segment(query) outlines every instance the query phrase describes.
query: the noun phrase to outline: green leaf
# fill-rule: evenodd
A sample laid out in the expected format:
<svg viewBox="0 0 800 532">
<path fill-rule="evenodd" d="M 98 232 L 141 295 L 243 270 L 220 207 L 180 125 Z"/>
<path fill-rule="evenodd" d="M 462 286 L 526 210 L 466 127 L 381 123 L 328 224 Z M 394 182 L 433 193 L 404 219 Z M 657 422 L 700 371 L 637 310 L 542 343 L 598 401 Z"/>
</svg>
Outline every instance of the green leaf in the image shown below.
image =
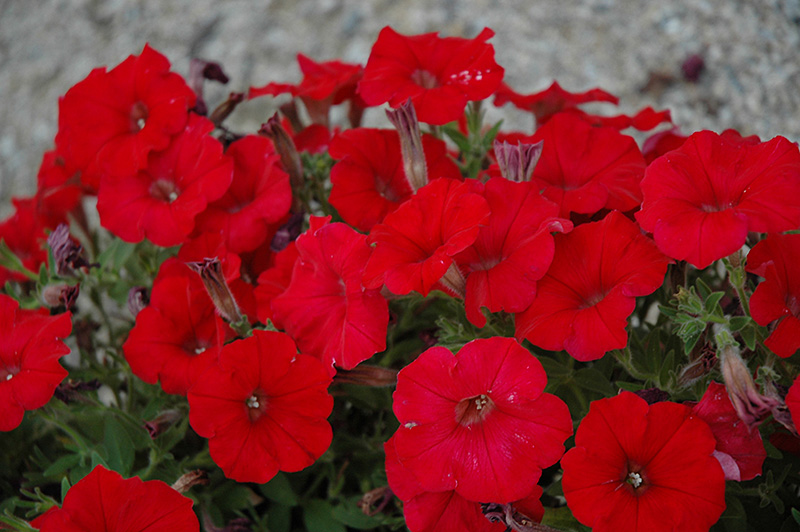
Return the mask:
<svg viewBox="0 0 800 532">
<path fill-rule="evenodd" d="M 791 510 L 792 515 L 795 521 L 799 524 L 800 524 L 800 511 L 793 507 Z"/>
<path fill-rule="evenodd" d="M 597 370 L 593 368 L 582 368 L 575 373 L 574 378 L 578 385 L 583 389 L 599 393 L 605 397 L 610 397 L 615 395 L 615 391 L 611 386 L 607 379 Z"/>
<path fill-rule="evenodd" d="M 696 285 L 697 291 L 701 298 L 705 300 L 708 298 L 712 291 L 710 287 L 699 277 L 696 281 Z"/>
<path fill-rule="evenodd" d="M 93 470 L 97 465 L 102 465 L 108 469 L 110 469 L 108 464 L 98 452 L 93 450 L 90 455 L 91 461 L 89 471 Z"/>
<path fill-rule="evenodd" d="M 726 509 L 720 518 L 720 522 L 724 527 L 727 532 L 747 532 L 747 517 L 745 509 L 738 497 L 728 495 L 725 497 L 726 501 Z"/>
<path fill-rule="evenodd" d="M 750 324 L 750 325 L 741 329 L 740 334 L 742 339 L 749 350 L 754 350 L 756 345 L 756 330 L 754 325 Z"/>
<path fill-rule="evenodd" d="M 359 496 L 349 498 L 346 502 L 333 507 L 332 513 L 334 518 L 341 523 L 349 527 L 361 530 L 366 530 L 373 529 L 382 523 L 374 517 L 366 515 L 358 506 Z"/>
<path fill-rule="evenodd" d="M 130 475 L 134 459 L 134 446 L 128 433 L 115 417 L 108 417 L 105 424 L 104 439 L 104 446 L 109 467 L 126 477 Z"/>
<path fill-rule="evenodd" d="M 636 392 L 642 390 L 644 387 L 644 385 L 640 383 L 636 383 L 621 381 L 616 381 L 615 386 L 620 389 L 627 391 Z"/>
<path fill-rule="evenodd" d="M 51 464 L 43 473 L 43 477 L 50 477 L 59 476 L 78 464 L 80 460 L 80 456 L 77 454 L 70 454 L 61 457 Z"/>
<path fill-rule="evenodd" d="M 291 509 L 290 507 L 277 504 L 272 504 L 268 510 L 267 519 L 268 528 L 270 532 L 290 532 L 291 528 Z"/>
<path fill-rule="evenodd" d="M 259 486 L 260 492 L 268 499 L 285 506 L 297 506 L 298 500 L 287 477 L 284 473 L 280 472 L 267 483 Z"/>
<path fill-rule="evenodd" d="M 725 294 L 723 292 L 719 291 L 709 294 L 704 300 L 704 306 L 707 312 L 714 312 L 719 302 Z"/>
<path fill-rule="evenodd" d="M 69 481 L 67 477 L 66 476 L 62 478 L 61 483 L 61 498 L 62 504 L 65 497 L 67 493 L 71 486 Z"/>
<path fill-rule="evenodd" d="M 738 331 L 742 329 L 746 326 L 751 322 L 751 318 L 744 316 L 734 316 L 729 319 L 729 327 L 731 331 Z"/>
<path fill-rule="evenodd" d="M 305 507 L 303 513 L 303 518 L 307 532 L 346 532 L 345 526 L 334 519 L 332 505 L 326 501 L 319 499 L 312 499 Z"/>
<path fill-rule="evenodd" d="M 97 256 L 97 262 L 102 269 L 108 266 L 108 269 L 117 270 L 129 259 L 136 249 L 136 244 L 129 243 L 125 242 L 116 237 L 109 246 Z"/>
</svg>

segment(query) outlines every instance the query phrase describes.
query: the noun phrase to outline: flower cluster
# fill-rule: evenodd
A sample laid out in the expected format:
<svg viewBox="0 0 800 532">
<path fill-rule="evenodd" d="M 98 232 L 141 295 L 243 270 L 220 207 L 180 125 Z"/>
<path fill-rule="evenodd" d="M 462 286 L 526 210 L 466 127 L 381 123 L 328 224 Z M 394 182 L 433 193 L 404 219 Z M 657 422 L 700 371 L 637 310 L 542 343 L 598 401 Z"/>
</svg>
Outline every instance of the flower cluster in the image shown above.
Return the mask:
<svg viewBox="0 0 800 532">
<path fill-rule="evenodd" d="M 733 131 L 682 134 L 667 112 L 646 108 L 630 114 L 598 115 L 581 108 L 587 103 L 619 104 L 615 96 L 599 88 L 573 94 L 555 83 L 539 93 L 520 94 L 503 82 L 488 28 L 472 39 L 431 34 L 405 36 L 388 27 L 381 31 L 364 66 L 298 55 L 300 83 L 271 82 L 231 96 L 209 111 L 202 93 L 204 81 L 229 82 L 219 64 L 194 60 L 189 83 L 150 45 L 112 69 L 97 68 L 62 96 L 54 149 L 43 156 L 35 197 L 14 199 L 15 212 L 0 224 L 0 426 L 35 452 L 29 459 L 9 458 L 0 489 L 13 486 L 35 502 L 10 497 L 0 528 L 78 531 L 242 530 L 307 530 L 396 529 L 404 522 L 412 532 L 532 530 L 588 526 L 596 530 L 707 531 L 724 515 L 744 519 L 744 508 L 775 506 L 778 517 L 752 513 L 772 525 L 795 496 L 800 476 L 768 461 L 763 436 L 788 453 L 800 450 L 795 420 L 800 419 L 800 390 L 794 358 L 800 343 L 800 149 L 783 136 L 765 142 Z M 280 110 L 255 133 L 235 132 L 224 124 L 226 117 L 253 98 L 273 98 Z M 485 124 L 488 98 L 535 115 L 532 131 L 507 131 Z M 391 128 L 360 128 L 362 114 L 384 103 Z M 347 104 L 349 129 L 332 121 L 331 107 Z M 34 507 L 41 515 L 30 523 L 13 512 Z M 641 145 L 626 130 L 653 131 Z M 60 481 L 62 500 L 50 497 Z M 726 480 L 743 484 L 726 492 Z"/>
</svg>

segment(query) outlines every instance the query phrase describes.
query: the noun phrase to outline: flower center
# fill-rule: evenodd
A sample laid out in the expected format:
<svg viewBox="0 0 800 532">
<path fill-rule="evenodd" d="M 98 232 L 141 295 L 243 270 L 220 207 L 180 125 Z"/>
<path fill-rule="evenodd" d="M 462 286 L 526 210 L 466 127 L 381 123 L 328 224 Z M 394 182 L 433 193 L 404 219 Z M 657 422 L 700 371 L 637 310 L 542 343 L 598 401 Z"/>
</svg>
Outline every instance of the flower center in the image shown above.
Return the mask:
<svg viewBox="0 0 800 532">
<path fill-rule="evenodd" d="M 248 416 L 251 422 L 255 422 L 263 416 L 266 410 L 268 399 L 265 393 L 261 390 L 257 389 L 245 400 L 245 404 L 247 407 Z"/>
<path fill-rule="evenodd" d="M 167 179 L 159 178 L 151 184 L 149 191 L 150 194 L 154 199 L 168 203 L 174 202 L 178 197 L 180 191 L 174 182 Z"/>
<path fill-rule="evenodd" d="M 463 399 L 456 404 L 455 411 L 456 421 L 465 427 L 482 421 L 494 408 L 494 402 L 485 394 L 484 394 Z"/>
<path fill-rule="evenodd" d="M 132 133 L 136 133 L 144 128 L 149 114 L 147 107 L 143 102 L 137 101 L 133 106 L 130 113 L 130 128 Z"/>
<path fill-rule="evenodd" d="M 414 83 L 426 89 L 432 89 L 440 86 L 439 82 L 435 75 L 428 71 L 427 70 L 417 69 L 412 74 L 410 78 Z"/>
<path fill-rule="evenodd" d="M 629 473 L 626 479 L 626 482 L 631 485 L 634 489 L 638 488 L 642 485 L 643 481 L 641 475 L 637 472 L 629 472 Z"/>
<path fill-rule="evenodd" d="M 15 375 L 19 371 L 12 368 L 7 368 L 0 365 L 0 382 L 10 381 Z"/>
</svg>

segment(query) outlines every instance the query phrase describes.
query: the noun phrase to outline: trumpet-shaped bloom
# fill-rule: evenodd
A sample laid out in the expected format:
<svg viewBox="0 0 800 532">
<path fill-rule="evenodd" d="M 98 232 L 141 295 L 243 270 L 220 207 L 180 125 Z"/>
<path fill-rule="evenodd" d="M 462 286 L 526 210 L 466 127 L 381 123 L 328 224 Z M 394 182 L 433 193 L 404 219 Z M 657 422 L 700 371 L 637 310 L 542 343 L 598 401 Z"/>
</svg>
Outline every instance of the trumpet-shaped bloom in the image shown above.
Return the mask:
<svg viewBox="0 0 800 532">
<path fill-rule="evenodd" d="M 494 61 L 494 48 L 486 42 L 495 33 L 487 27 L 474 39 L 452 37 L 442 38 L 435 33 L 407 36 L 399 34 L 389 27 L 385 27 L 380 33 L 373 47 L 365 69 L 363 78 L 358 84 L 358 92 L 368 105 L 379 105 L 387 102 L 395 108 L 411 99 L 420 122 L 439 125 L 456 120 L 462 115 L 468 101 L 485 99 L 493 93 L 502 81 L 504 70 Z"/>
<path fill-rule="evenodd" d="M 616 397 L 594 401 L 576 433 L 575 447 L 567 452 L 561 461 L 564 471 L 562 486 L 569 507 L 577 519 L 597 532 L 613 531 L 648 532 L 672 531 L 705 532 L 717 521 L 725 508 L 725 482 L 722 468 L 713 455 L 716 441 L 708 425 L 693 414 L 688 406 L 663 401 L 650 405 L 631 392 L 623 392 Z"/>
<path fill-rule="evenodd" d="M 326 419 L 332 410 L 333 400 L 327 391 L 331 378 L 323 365 L 313 357 L 298 353 L 295 344 L 290 337 L 282 333 L 256 330 L 251 337 L 237 340 L 223 347 L 218 362 L 207 370 L 188 393 L 190 424 L 199 435 L 208 438 L 211 457 L 222 469 L 226 476 L 240 482 L 266 483 L 280 471 L 297 472 L 312 464 L 331 445 L 332 431 Z"/>
<path fill-rule="evenodd" d="M 457 263 L 466 270 L 466 292 L 465 301 L 467 316 L 474 325 L 482 327 L 486 320 L 479 308 L 483 305 L 491 311 L 521 312 L 530 306 L 536 295 L 536 284 L 546 273 L 553 258 L 555 248 L 552 232 L 569 232 L 572 228 L 572 222 L 558 217 L 558 206 L 542 197 L 531 182 L 515 183 L 502 178 L 493 178 L 485 185 L 484 194 L 491 210 L 487 226 L 481 228 L 475 243 L 455 257 Z"/>
<path fill-rule="evenodd" d="M 650 294 L 661 286 L 669 261 L 646 236 L 642 235 L 637 225 L 618 212 L 611 212 L 602 221 L 580 225 L 567 235 L 555 235 L 556 244 L 555 255 L 547 274 L 537 284 L 538 295 L 529 308 L 516 316 L 516 337 L 529 339 L 534 344 L 548 350 L 565 350 L 578 360 L 585 361 L 601 358 L 608 350 L 622 348 L 627 344 L 626 320 L 635 308 L 635 297 Z"/>
<path fill-rule="evenodd" d="M 436 492 L 452 490 L 467 500 L 505 504 L 528 496 L 542 469 L 557 462 L 563 453 L 563 442 L 572 432 L 572 422 L 566 405 L 557 397 L 543 392 L 547 376 L 538 360 L 511 338 L 474 339 L 454 355 L 444 347 L 434 347 L 424 352 L 398 374 L 397 387 L 393 397 L 393 409 L 401 425 L 393 437 L 398 461 L 413 475 L 423 491 Z"/>
<path fill-rule="evenodd" d="M 360 128 L 347 130 L 338 134 L 331 143 L 329 155 L 338 161 L 331 170 L 331 180 L 332 186 L 329 201 L 345 221 L 361 231 L 369 231 L 414 193 L 405 174 L 401 152 L 399 135 L 396 130 L 385 130 Z M 431 179 L 442 177 L 461 179 L 458 168 L 448 157 L 445 143 L 430 135 L 423 135 L 422 139 L 428 174 Z"/>
<path fill-rule="evenodd" d="M 282 294 L 271 301 L 272 310 L 276 321 L 294 338 L 302 352 L 319 358 L 331 374 L 335 373 L 334 364 L 349 370 L 386 347 L 386 334 L 389 318 L 387 302 L 378 289 L 365 289 L 362 284 L 363 270 L 370 253 L 365 236 L 342 223 L 327 224 L 328 219 L 312 218 L 310 230 L 296 239 L 298 257 L 294 264 L 290 283 Z"/>
<path fill-rule="evenodd" d="M 164 150 L 170 143 L 172 137 L 182 132 L 187 122 L 188 112 L 195 104 L 196 96 L 180 75 L 171 72 L 168 59 L 146 44 L 140 56 L 131 56 L 108 72 L 105 67 L 93 70 L 87 78 L 72 87 L 59 102 L 59 130 L 56 140 L 57 147 L 70 166 L 82 170 L 81 179 L 86 186 L 95 190 L 106 175 L 118 175 L 137 171 L 147 165 L 148 155 L 154 151 Z"/>
<path fill-rule="evenodd" d="M 645 162 L 633 138 L 622 134 L 613 127 L 594 127 L 578 116 L 571 113 L 561 113 L 551 119 L 534 134 L 532 142 L 545 141 L 542 153 L 533 174 L 533 180 L 538 185 L 544 196 L 560 206 L 560 215 L 565 218 L 571 213 L 592 214 L 604 209 L 627 211 L 637 208 L 641 201 L 641 192 L 639 184 L 644 174 Z"/>
<path fill-rule="evenodd" d="M 759 324 L 765 326 L 777 320 L 777 324 L 766 340 L 764 344 L 776 354 L 785 358 L 794 354 L 800 347 L 800 234 L 790 234 L 786 235 L 772 234 L 754 246 L 747 256 L 746 271 L 760 275 L 766 279 L 756 287 L 750 301 L 750 306 L 753 319 Z"/>
<path fill-rule="evenodd" d="M 782 137 L 756 144 L 735 134 L 718 135 L 710 131 L 701 131 L 690 136 L 681 147 L 655 160 L 648 166 L 641 184 L 644 197 L 641 210 L 635 215 L 644 230 L 651 232 L 658 247 L 671 258 L 687 261 L 698 268 L 704 268 L 713 262 L 738 250 L 744 243 L 748 232 L 780 232 L 800 227 L 800 170 L 800 152 L 795 144 Z"/>
<path fill-rule="evenodd" d="M 488 219 L 490 212 L 487 202 L 479 193 L 473 192 L 481 187 L 476 181 L 464 182 L 444 178 L 434 180 L 424 187 L 372 229 L 366 242 L 376 245 L 364 271 L 364 285 L 369 288 L 378 288 L 384 283 L 394 294 L 407 294 L 414 290 L 426 296 L 444 275 L 453 262 L 453 256 L 470 246 L 476 239 L 480 228 Z"/>
<path fill-rule="evenodd" d="M 143 481 L 138 477 L 124 479 L 117 473 L 98 465 L 86 476 L 68 490 L 61 508 L 55 507 L 35 520 L 34 524 L 42 532 L 199 532 L 199 522 L 192 509 L 193 501 L 160 480 Z"/>
<path fill-rule="evenodd" d="M 70 334 L 72 326 L 70 312 L 50 317 L 45 309 L 40 312 L 20 309 L 17 300 L 0 293 L 0 431 L 11 431 L 22 422 L 24 411 L 40 408 L 48 402 L 58 385 L 68 374 L 58 361 L 63 356 L 71 351 L 61 340 Z"/>
<path fill-rule="evenodd" d="M 181 244 L 194 229 L 195 217 L 206 208 L 208 204 L 220 198 L 230 185 L 233 173 L 233 164 L 230 158 L 222 154 L 222 144 L 209 134 L 214 126 L 209 120 L 192 114 L 186 130 L 172 142 L 166 150 L 152 154 L 148 157 L 147 166 L 136 172 L 132 167 L 124 173 L 108 177 L 102 181 L 98 195 L 97 207 L 103 227 L 128 242 L 138 242 L 145 238 L 160 246 L 170 246 Z"/>
</svg>

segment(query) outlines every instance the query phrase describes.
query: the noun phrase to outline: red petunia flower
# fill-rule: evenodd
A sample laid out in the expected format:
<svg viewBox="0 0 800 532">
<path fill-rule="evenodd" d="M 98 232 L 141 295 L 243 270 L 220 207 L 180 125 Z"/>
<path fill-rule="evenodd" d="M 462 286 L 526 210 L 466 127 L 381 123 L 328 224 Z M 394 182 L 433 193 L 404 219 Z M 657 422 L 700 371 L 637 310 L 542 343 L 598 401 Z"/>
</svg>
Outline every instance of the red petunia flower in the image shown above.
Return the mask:
<svg viewBox="0 0 800 532">
<path fill-rule="evenodd" d="M 275 319 L 296 341 L 301 351 L 320 359 L 331 375 L 335 374 L 334 364 L 345 369 L 351 369 L 359 363 L 386 348 L 386 334 L 389 318 L 387 302 L 378 289 L 365 289 L 362 284 L 363 269 L 371 252 L 364 236 L 343 223 L 328 224 L 328 219 L 313 217 L 309 230 L 296 239 L 298 257 L 293 268 L 291 282 L 283 293 L 270 302 Z"/>
<path fill-rule="evenodd" d="M 37 191 L 34 198 L 37 216 L 43 225 L 52 229 L 63 223 L 68 223 L 68 214 L 78 207 L 84 194 L 84 190 L 80 182 L 80 172 L 76 169 L 69 167 L 63 157 L 54 150 L 44 153 L 37 177 Z"/>
<path fill-rule="evenodd" d="M 550 269 L 537 285 L 538 294 L 529 308 L 516 316 L 516 337 L 527 339 L 537 346 L 553 351 L 564 349 L 577 360 L 584 361 L 598 359 L 611 349 L 623 348 L 627 344 L 626 319 L 634 310 L 636 297 L 650 294 L 662 285 L 669 259 L 661 254 L 651 240 L 642 235 L 637 225 L 615 211 L 608 214 L 602 221 L 580 225 L 567 235 L 555 235 L 556 249 Z"/>
<path fill-rule="evenodd" d="M 642 153 L 648 165 L 656 159 L 670 151 L 681 147 L 688 137 L 680 133 L 680 129 L 677 126 L 669 130 L 661 131 L 650 136 L 645 140 L 642 146 Z"/>
<path fill-rule="evenodd" d="M 225 237 L 227 248 L 234 253 L 250 251 L 258 247 L 267 237 L 270 225 L 281 219 L 288 213 L 292 198 L 292 193 L 288 174 L 281 169 L 279 156 L 275 152 L 269 139 L 253 135 L 249 135 L 231 143 L 225 154 L 233 159 L 233 178 L 230 186 L 222 197 L 209 205 L 197 218 L 195 233 L 206 232 L 221 232 Z"/>
<path fill-rule="evenodd" d="M 222 145 L 209 134 L 214 128 L 213 124 L 205 118 L 193 114 L 184 132 L 173 140 L 167 149 L 150 155 L 146 167 L 135 173 L 114 174 L 101 182 L 97 206 L 102 226 L 127 242 L 138 242 L 145 238 L 160 246 L 172 246 L 182 243 L 193 230 L 196 216 L 205 209 L 208 204 L 220 198 L 228 188 L 232 179 L 233 161 L 222 153 Z"/>
<path fill-rule="evenodd" d="M 403 509 L 407 527 L 413 532 L 502 532 L 507 529 L 505 524 L 490 521 L 484 513 L 479 502 L 466 499 L 453 490 L 434 492 L 425 491 L 410 471 L 398 460 L 395 448 L 395 438 L 391 437 L 384 445 L 386 456 L 386 468 L 387 480 L 393 493 L 404 502 Z M 540 522 L 545 511 L 540 500 L 543 488 L 534 484 L 531 488 L 532 492 L 524 500 L 513 502 L 514 510 L 524 513 L 526 518 Z"/>
<path fill-rule="evenodd" d="M 615 397 L 594 401 L 576 433 L 575 448 L 569 450 L 560 462 L 564 470 L 562 485 L 567 504 L 578 521 L 598 532 L 610 531 L 651 532 L 667 531 L 706 532 L 719 518 L 725 508 L 725 483 L 722 468 L 713 455 L 716 442 L 707 424 L 693 415 L 689 406 L 668 402 L 661 402 L 650 405 L 631 392 L 623 392 Z"/>
<path fill-rule="evenodd" d="M 59 131 L 56 138 L 57 149 L 65 158 L 69 166 L 82 170 L 81 179 L 85 185 L 96 190 L 102 176 L 127 174 L 145 167 L 149 153 L 165 149 L 173 136 L 182 132 L 188 120 L 188 112 L 195 104 L 195 94 L 178 74 L 171 73 L 168 59 L 146 44 L 140 56 L 131 56 L 108 73 L 104 67 L 93 70 L 88 77 L 71 88 L 59 102 Z"/>
<path fill-rule="evenodd" d="M 266 483 L 279 471 L 298 471 L 312 464 L 331 445 L 332 431 L 326 419 L 332 410 L 333 401 L 327 390 L 331 379 L 323 365 L 313 357 L 298 353 L 294 342 L 284 333 L 256 330 L 251 337 L 235 341 L 223 347 L 218 363 L 207 370 L 189 392 L 190 424 L 199 435 L 208 438 L 211 457 L 222 469 L 226 476 L 240 482 Z"/>
<path fill-rule="evenodd" d="M 337 105 L 349 100 L 351 106 L 350 113 L 357 115 L 357 119 L 350 122 L 356 128 L 366 105 L 356 91 L 357 84 L 362 77 L 364 69 L 360 64 L 345 63 L 337 60 L 317 62 L 302 54 L 297 54 L 297 60 L 304 79 L 297 85 L 273 82 L 261 87 L 250 87 L 248 94 L 249 99 L 265 95 L 275 96 L 287 93 L 302 100 L 313 122 L 328 127 L 328 112 L 332 105 Z"/>
<path fill-rule="evenodd" d="M 62 508 L 54 508 L 35 520 L 40 532 L 199 532 L 199 522 L 192 508 L 194 502 L 160 480 L 142 481 L 138 476 L 126 480 L 119 474 L 98 465 L 86 476 L 71 487 L 65 496 Z"/>
<path fill-rule="evenodd" d="M 475 181 L 462 182 L 443 178 L 434 180 L 425 186 L 393 212 L 387 215 L 382 223 L 373 227 L 367 241 L 375 246 L 364 273 L 364 285 L 369 288 L 378 288 L 385 283 L 388 289 L 396 294 L 407 294 L 414 290 L 426 296 L 442 278 L 453 263 L 453 256 L 465 249 L 476 240 L 480 227 L 488 220 L 490 212 L 487 201 L 474 190 L 480 190 L 480 184 Z"/>
<path fill-rule="evenodd" d="M 0 238 L 17 257 L 26 269 L 38 274 L 41 265 L 46 263 L 48 256 L 45 244 L 47 237 L 45 233 L 45 226 L 37 211 L 35 198 L 14 198 L 12 201 L 15 208 L 14 214 L 0 222 Z M 29 279 L 19 272 L 8 270 L 0 265 L 0 286 L 4 286 L 6 282 L 10 280 L 23 282 Z"/>
<path fill-rule="evenodd" d="M 405 174 L 399 136 L 396 130 L 385 130 L 360 128 L 340 132 L 330 145 L 330 156 L 339 161 L 331 168 L 331 179 L 332 187 L 329 200 L 345 221 L 359 230 L 368 232 L 414 193 Z M 443 177 L 462 179 L 458 168 L 447 155 L 446 143 L 430 135 L 423 135 L 422 139 L 428 174 L 432 179 Z"/>
<path fill-rule="evenodd" d="M 539 186 L 544 196 L 560 206 L 560 215 L 567 218 L 570 213 L 594 214 L 602 209 L 628 211 L 638 207 L 642 198 L 639 183 L 644 174 L 645 162 L 634 139 L 610 127 L 595 127 L 571 113 L 562 113 L 555 116 L 537 131 L 533 137 L 533 142 L 544 141 L 542 154 L 533 173 L 533 181 Z"/>
<path fill-rule="evenodd" d="M 553 115 L 564 110 L 577 108 L 578 105 L 591 102 L 609 102 L 616 105 L 619 101 L 617 97 L 599 88 L 595 88 L 581 93 L 574 93 L 564 90 L 555 80 L 548 88 L 540 92 L 524 95 L 516 92 L 503 82 L 495 93 L 494 105 L 500 107 L 510 102 L 519 109 L 533 113 L 536 118 L 536 123 L 540 126 L 547 122 Z"/>
<path fill-rule="evenodd" d="M 36 311 L 20 309 L 17 300 L 0 293 L 0 431 L 9 431 L 19 426 L 24 416 L 24 411 L 40 408 L 48 402 L 58 385 L 69 373 L 58 363 L 61 356 L 68 354 L 71 350 L 61 341 L 71 333 L 71 316 L 69 312 L 51 317 L 46 310 Z"/>
<path fill-rule="evenodd" d="M 528 496 L 542 469 L 555 463 L 563 453 L 563 442 L 572 432 L 572 422 L 566 405 L 557 397 L 542 392 L 546 383 L 546 376 L 540 362 L 512 338 L 494 338 L 473 340 L 454 355 L 444 347 L 434 347 L 424 352 L 398 374 L 397 387 L 393 397 L 393 409 L 401 425 L 393 437 L 398 460 L 415 478 L 423 490 L 434 492 L 452 490 L 469 500 L 504 504 Z"/>
<path fill-rule="evenodd" d="M 714 455 L 720 463 L 724 471 L 726 480 L 744 481 L 753 479 L 761 474 L 763 463 L 766 457 L 766 452 L 759 430 L 749 430 L 746 424 L 742 423 L 728 396 L 725 386 L 715 382 L 711 382 L 701 401 L 693 406 L 692 413 L 707 423 L 711 429 L 717 443 Z"/>
<path fill-rule="evenodd" d="M 755 144 L 734 134 L 718 135 L 710 131 L 701 131 L 690 136 L 681 147 L 666 154 L 649 165 L 641 184 L 644 197 L 642 208 L 635 216 L 644 230 L 651 232 L 658 247 L 666 254 L 678 260 L 685 260 L 699 268 L 705 268 L 714 261 L 737 251 L 744 243 L 748 232 L 779 232 L 800 227 L 800 202 L 786 199 L 800 197 L 800 152 L 795 144 L 782 137 L 777 137 L 768 142 Z"/>
<path fill-rule="evenodd" d="M 166 393 L 185 395 L 200 375 L 216 361 L 222 344 L 234 334 L 219 316 L 199 276 L 177 260 L 171 259 L 163 263 L 155 280 L 149 305 L 138 313 L 135 324 L 123 346 L 124 355 L 135 375 L 152 385 L 158 382 Z"/>
<path fill-rule="evenodd" d="M 454 257 L 458 265 L 466 270 L 466 292 L 465 301 L 467 317 L 476 326 L 482 327 L 487 322 L 479 307 L 484 306 L 491 312 L 520 312 L 528 308 L 536 296 L 536 284 L 546 273 L 552 261 L 555 247 L 551 232 L 569 232 L 572 228 L 572 222 L 558 217 L 558 206 L 542 197 L 531 182 L 515 183 L 502 178 L 493 178 L 485 184 L 484 195 L 491 210 L 487 226 L 481 228 L 474 244 Z"/>
<path fill-rule="evenodd" d="M 268 320 L 276 321 L 271 306 L 272 300 L 282 294 L 290 284 L 295 263 L 300 255 L 293 240 L 286 248 L 274 255 L 274 264 L 257 277 L 257 286 L 254 292 L 257 306 L 257 316 L 260 322 L 266 324 Z M 283 329 L 282 323 L 277 322 L 276 327 Z"/>
<path fill-rule="evenodd" d="M 420 122 L 439 125 L 456 120 L 462 115 L 468 101 L 482 100 L 493 94 L 502 80 L 505 71 L 494 61 L 494 48 L 486 42 L 495 33 L 486 27 L 474 40 L 453 37 L 441 38 L 435 33 L 407 36 L 399 34 L 387 26 L 380 33 L 371 51 L 358 91 L 368 105 L 379 105 L 387 102 L 395 108 L 411 99 Z"/>
<path fill-rule="evenodd" d="M 800 234 L 772 234 L 755 245 L 747 256 L 746 271 L 759 275 L 765 278 L 756 288 L 750 300 L 750 306 L 752 317 L 759 325 L 766 326 L 777 320 L 777 324 L 764 344 L 777 355 L 784 358 L 791 356 L 800 348 Z"/>
<path fill-rule="evenodd" d="M 800 376 L 797 376 L 793 382 L 785 398 L 785 403 L 788 408 L 795 426 L 796 427 L 800 427 Z M 797 437 L 795 435 L 795 444 L 800 444 L 800 441 L 797 441 Z"/>
</svg>

